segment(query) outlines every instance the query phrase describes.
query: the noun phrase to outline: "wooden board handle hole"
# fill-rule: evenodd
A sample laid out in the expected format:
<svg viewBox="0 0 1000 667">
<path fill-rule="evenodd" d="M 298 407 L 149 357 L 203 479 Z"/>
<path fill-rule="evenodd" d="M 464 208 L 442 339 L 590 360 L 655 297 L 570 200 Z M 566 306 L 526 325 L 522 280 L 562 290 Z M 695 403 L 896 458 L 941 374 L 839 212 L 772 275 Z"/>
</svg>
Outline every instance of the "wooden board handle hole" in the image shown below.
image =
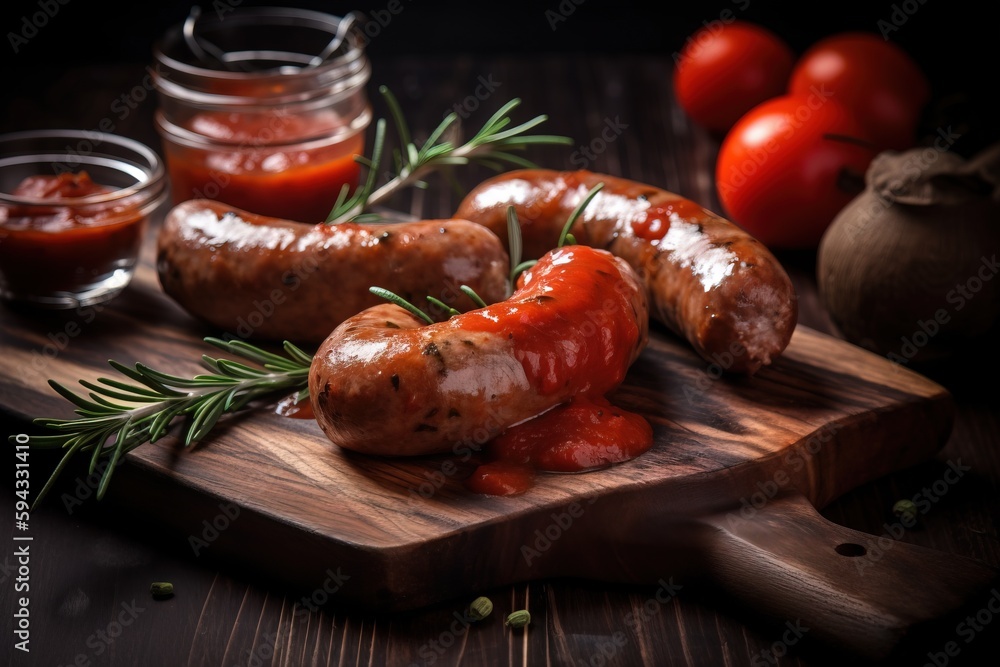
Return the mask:
<svg viewBox="0 0 1000 667">
<path fill-rule="evenodd" d="M 867 551 L 865 547 L 856 543 L 841 543 L 835 547 L 835 551 L 839 554 L 846 557 L 860 557 L 866 555 Z"/>
</svg>

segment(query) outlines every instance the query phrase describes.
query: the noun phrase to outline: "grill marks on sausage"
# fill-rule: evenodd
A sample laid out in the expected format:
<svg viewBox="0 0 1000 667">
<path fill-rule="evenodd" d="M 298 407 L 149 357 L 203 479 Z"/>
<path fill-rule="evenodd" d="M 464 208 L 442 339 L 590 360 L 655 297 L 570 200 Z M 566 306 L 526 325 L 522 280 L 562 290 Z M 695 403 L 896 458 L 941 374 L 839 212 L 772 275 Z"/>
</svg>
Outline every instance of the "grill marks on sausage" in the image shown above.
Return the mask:
<svg viewBox="0 0 1000 667">
<path fill-rule="evenodd" d="M 448 371 L 442 354 L 440 350 L 435 342 L 430 342 L 423 348 L 422 353 L 425 356 L 431 356 L 435 358 L 439 364 L 438 373 L 443 376 L 447 375 Z"/>
<path fill-rule="evenodd" d="M 394 389 L 394 390 L 398 392 L 400 384 L 400 379 L 398 374 L 393 373 L 390 378 L 390 381 Z"/>
</svg>

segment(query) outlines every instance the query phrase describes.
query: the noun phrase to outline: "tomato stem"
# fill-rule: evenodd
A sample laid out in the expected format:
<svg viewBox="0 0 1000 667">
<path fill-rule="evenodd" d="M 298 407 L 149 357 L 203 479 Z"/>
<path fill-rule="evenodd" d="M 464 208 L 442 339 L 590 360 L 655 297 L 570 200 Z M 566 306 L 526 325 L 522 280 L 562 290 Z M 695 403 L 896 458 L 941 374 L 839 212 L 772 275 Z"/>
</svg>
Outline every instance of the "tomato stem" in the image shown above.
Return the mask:
<svg viewBox="0 0 1000 667">
<path fill-rule="evenodd" d="M 826 133 L 822 135 L 823 140 L 839 141 L 856 145 L 876 151 L 878 151 L 878 147 L 871 142 L 865 139 L 848 135 L 844 135 L 832 133 Z"/>
</svg>

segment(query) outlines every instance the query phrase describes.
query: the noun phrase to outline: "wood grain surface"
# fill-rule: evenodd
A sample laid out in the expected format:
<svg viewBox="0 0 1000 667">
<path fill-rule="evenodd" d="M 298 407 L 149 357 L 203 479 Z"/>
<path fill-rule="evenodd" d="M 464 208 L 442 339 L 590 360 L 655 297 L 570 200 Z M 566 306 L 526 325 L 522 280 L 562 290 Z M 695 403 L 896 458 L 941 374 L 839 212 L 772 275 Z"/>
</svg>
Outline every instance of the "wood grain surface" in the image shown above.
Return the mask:
<svg viewBox="0 0 1000 667">
<path fill-rule="evenodd" d="M 533 489 L 518 497 L 492 497 L 467 492 L 461 484 L 480 456 L 384 458 L 361 455 L 332 446 L 314 422 L 276 415 L 277 400 L 224 421 L 220 430 L 189 451 L 173 436 L 130 453 L 115 478 L 116 495 L 149 520 L 194 538 L 192 550 L 211 547 L 216 555 L 305 591 L 322 588 L 332 570 L 345 578 L 337 591 L 342 602 L 366 609 L 401 611 L 473 596 L 476 591 L 529 580 L 570 575 L 639 584 L 658 581 L 666 565 L 673 577 L 705 576 L 742 593 L 760 611 L 806 619 L 816 634 L 868 657 L 886 657 L 914 623 L 932 621 L 986 590 L 995 573 L 974 563 L 933 554 L 910 554 L 908 546 L 884 559 L 840 554 L 841 544 L 857 546 L 856 535 L 807 540 L 794 533 L 823 531 L 824 523 L 816 513 L 790 512 L 786 495 L 800 496 L 819 507 L 868 480 L 929 460 L 946 440 L 954 418 L 951 397 L 941 385 L 840 340 L 800 326 L 780 360 L 752 377 L 726 375 L 697 356 L 684 341 L 658 329 L 611 400 L 645 417 L 654 427 L 654 448 L 636 460 L 584 475 L 542 475 Z M 154 228 L 128 294 L 103 306 L 99 315 L 112 329 L 81 327 L 57 356 L 47 356 L 70 331 L 86 309 L 40 317 L 35 311 L 9 312 L 0 329 L 0 391 L 5 409 L 17 417 L 69 416 L 70 406 L 46 384 L 49 378 L 68 386 L 108 374 L 107 358 L 183 373 L 207 350 L 206 333 L 221 337 L 233 332 L 208 331 L 163 293 L 155 274 Z M 765 558 L 778 559 L 770 567 L 754 563 L 747 535 Z M 825 589 L 865 589 L 816 601 Z M 775 585 L 807 572 L 813 581 Z M 650 536 L 650 524 L 660 525 L 662 534 Z M 792 555 L 780 552 L 787 543 L 795 544 Z M 712 531 L 697 530 L 704 520 Z"/>
<path fill-rule="evenodd" d="M 263 422 L 289 433 L 288 439 L 264 440 L 251 417 L 231 420 L 219 441 L 179 455 L 169 442 L 145 450 L 145 474 L 120 474 L 105 505 L 52 503 L 35 513 L 38 596 L 33 599 L 40 664 L 69 664 L 80 654 L 95 664 L 807 664 L 840 664 L 827 642 L 811 648 L 811 638 L 831 633 L 818 626 L 751 612 L 769 591 L 746 590 L 746 573 L 771 563 L 774 550 L 792 562 L 798 545 L 830 528 L 807 532 L 786 544 L 744 533 L 725 518 L 780 470 L 780 454 L 831 421 L 878 429 L 844 448 L 823 446 L 792 482 L 833 520 L 865 532 L 849 534 L 883 564 L 910 544 L 999 563 L 995 525 L 998 460 L 989 445 L 999 433 L 995 392 L 976 394 L 955 383 L 955 421 L 947 447 L 930 461 L 948 433 L 951 412 L 941 388 L 803 327 L 783 363 L 751 381 L 711 381 L 704 365 L 664 334 L 633 371 L 642 382 L 622 390 L 618 398 L 653 412 L 658 436 L 693 445 L 701 438 L 730 445 L 706 456 L 694 446 L 676 452 L 664 447 L 626 467 L 570 479 L 554 478 L 540 486 L 546 512 L 617 484 L 622 501 L 605 512 L 603 499 L 582 515 L 620 530 L 599 543 L 584 519 L 533 562 L 535 582 L 507 585 L 526 573 L 512 566 L 497 580 L 477 579 L 497 555 L 488 544 L 446 540 L 503 515 L 496 499 L 468 499 L 452 479 L 418 512 L 407 489 L 441 467 L 441 462 L 401 465 L 346 456 L 313 439 L 312 425 L 269 417 Z M 524 114 L 545 112 L 563 121 L 550 129 L 585 138 L 599 135 L 606 114 L 620 113 L 631 126 L 590 167 L 651 182 L 712 206 L 711 166 L 716 145 L 689 125 L 660 86 L 651 86 L 663 64 L 657 59 L 553 59 L 391 61 L 381 67 L 412 113 L 415 133 L 428 126 L 484 72 L 491 72 L 529 102 Z M 127 294 L 99 314 L 45 367 L 5 364 L 1 382 L 4 405 L 17 405 L 6 428 L 12 433 L 28 429 L 17 415 L 50 413 L 60 405 L 38 379 L 89 377 L 111 344 L 119 361 L 138 359 L 179 372 L 195 368 L 172 352 L 209 333 L 161 301 L 147 267 Z M 347 606 L 362 568 L 380 568 L 373 548 L 398 548 L 401 576 L 422 580 L 420 595 L 445 601 L 406 612 L 371 612 Z M 264 476 L 249 466 L 198 478 L 193 462 L 224 457 L 226 436 L 254 443 L 259 469 L 299 491 L 278 503 L 286 516 L 310 515 L 289 533 L 260 532 L 276 519 L 248 501 L 267 497 Z M 741 566 L 732 582 L 716 575 L 717 594 L 680 563 L 699 562 L 707 551 L 684 554 L 685 528 L 673 514 L 685 504 L 712 509 L 723 512 L 708 517 L 706 542 Z M 763 452 L 778 457 L 749 475 L 724 474 L 718 499 L 693 492 L 631 502 L 660 482 L 648 483 L 654 463 L 709 478 Z M 528 633 L 510 632 L 496 619 L 469 628 L 455 620 L 466 604 L 453 594 L 470 581 L 492 596 L 499 612 L 528 607 L 535 617 Z M 934 490 L 952 462 L 973 468 L 921 515 L 921 528 L 887 536 L 892 500 Z M 968 646 L 952 622 L 941 635 L 924 635 L 908 664 L 921 665 L 953 640 L 962 652 L 948 664 L 971 664 L 973 652 L 988 647 L 993 628 L 984 625 Z M 803 323 L 832 332 L 812 286 L 810 257 L 786 256 L 802 300 Z M 248 508 L 206 548 L 194 553 L 188 540 L 223 511 L 202 501 L 240 497 Z M 329 482 L 360 481 L 381 512 L 375 520 L 349 509 L 355 500 L 345 485 L 317 509 L 310 495 Z M 35 333 L 3 341 L 5 359 L 42 351 L 64 320 L 35 320 Z M 354 560 L 326 559 L 322 530 L 349 525 L 363 554 Z M 457 201 L 444 187 L 395 203 L 426 215 L 447 215 Z M 766 505 L 792 533 L 806 504 L 783 494 Z M 524 73 L 536 70 L 585 92 L 576 98 L 542 86 L 526 91 Z M 155 604 L 144 591 L 153 579 L 172 579 L 181 586 L 174 599 Z M 516 547 L 538 526 L 525 506 L 534 496 L 515 500 L 522 533 L 509 536 Z M 132 601 L 143 610 L 110 642 L 91 638 L 125 616 Z M 86 496 L 87 476 L 76 468 L 54 495 Z M 441 537 L 428 562 L 407 551 L 430 532 Z M 317 558 L 318 572 L 266 573 L 301 558 Z M 649 543 L 669 546 L 658 563 L 627 560 Z M 675 419 L 678 406 L 695 406 L 700 432 Z M 745 406 L 767 402 L 768 419 L 747 420 Z M 288 577 L 308 580 L 322 574 L 318 588 L 288 588 Z M 194 478 L 191 494 L 173 493 L 180 472 Z M 37 481 L 51 468 L 52 460 L 40 455 L 32 461 Z M 156 146 L 141 116 L 129 133 Z M 5 309 L 3 329 L 34 315 Z M 105 85 L 111 94 L 137 74 L 129 70 Z M 412 606 L 389 585 L 386 607 Z M 945 559 L 942 566 L 960 579 L 967 562 Z M 655 371 L 666 362 L 682 380 L 672 384 Z M 159 326 L 157 336 L 137 335 L 136 321 Z M 401 522 L 385 518 L 403 501 L 409 513 Z M 702 402 L 685 401 L 684 387 L 701 387 Z M 917 576 L 898 583 L 934 587 L 934 578 Z M 299 440 L 309 440 L 310 459 L 295 458 Z M 14 604 L 8 585 L 1 590 L 5 611 Z M 676 399 L 652 405 L 650 391 Z M 155 516 L 138 499 L 156 497 Z M 625 91 L 654 91 L 640 102 Z M 806 610 L 826 607 L 817 598 L 805 601 Z M 988 607 L 988 589 L 972 610 Z M 617 584 L 581 580 L 598 575 Z M 710 530 L 720 516 L 724 532 Z M 258 536 L 238 543 L 239 534 Z M 562 165 L 564 154 L 547 162 Z"/>
</svg>

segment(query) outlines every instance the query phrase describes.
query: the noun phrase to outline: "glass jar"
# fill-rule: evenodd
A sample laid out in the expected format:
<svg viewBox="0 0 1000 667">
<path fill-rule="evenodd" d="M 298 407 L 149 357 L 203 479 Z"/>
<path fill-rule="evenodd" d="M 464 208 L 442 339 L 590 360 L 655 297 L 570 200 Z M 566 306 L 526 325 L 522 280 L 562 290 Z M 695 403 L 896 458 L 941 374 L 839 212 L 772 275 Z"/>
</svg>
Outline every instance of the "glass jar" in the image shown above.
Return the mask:
<svg viewBox="0 0 1000 667">
<path fill-rule="evenodd" d="M 350 20 L 310 10 L 266 8 L 233 8 L 227 13 L 190 17 L 186 25 L 174 26 L 155 46 L 153 76 L 160 100 L 155 120 L 168 166 L 174 203 L 196 198 L 214 199 L 257 214 L 313 223 L 324 221 L 344 184 L 356 188 L 361 171 L 353 156 L 364 154 L 365 131 L 372 118 L 365 87 L 372 71 L 358 33 L 349 29 Z M 318 56 L 338 42 L 331 56 Z"/>
<path fill-rule="evenodd" d="M 69 309 L 108 301 L 124 289 L 131 281 L 151 214 L 167 199 L 166 175 L 161 160 L 153 150 L 131 139 L 99 132 L 68 130 L 43 130 L 0 135 L 0 298 L 47 308 Z"/>
</svg>

